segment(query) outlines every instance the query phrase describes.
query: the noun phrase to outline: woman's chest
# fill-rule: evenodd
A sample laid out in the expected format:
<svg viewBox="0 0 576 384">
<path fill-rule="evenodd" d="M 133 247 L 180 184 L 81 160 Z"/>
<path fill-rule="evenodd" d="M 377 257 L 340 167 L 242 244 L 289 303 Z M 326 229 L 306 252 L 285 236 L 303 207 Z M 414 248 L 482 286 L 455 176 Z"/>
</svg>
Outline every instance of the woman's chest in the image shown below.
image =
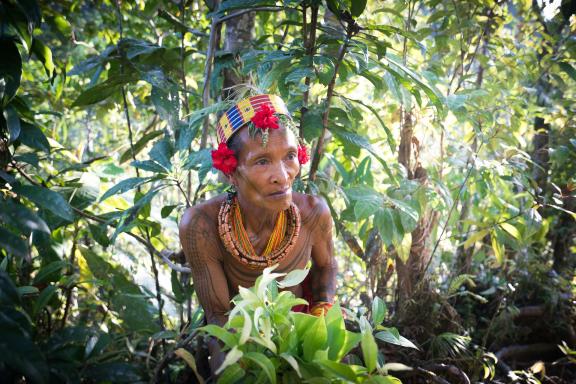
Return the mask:
<svg viewBox="0 0 576 384">
<path fill-rule="evenodd" d="M 265 258 L 259 258 L 262 262 L 257 266 L 250 263 L 240 255 L 234 255 L 226 251 L 223 260 L 223 268 L 226 275 L 231 296 L 238 292 L 238 286 L 249 287 L 253 286 L 256 280 L 267 266 L 277 265 L 274 271 L 276 273 L 287 273 L 293 270 L 305 268 L 311 257 L 312 247 L 312 243 L 308 234 L 304 233 L 298 237 L 289 251 L 284 255 L 276 259 L 266 262 Z"/>
</svg>

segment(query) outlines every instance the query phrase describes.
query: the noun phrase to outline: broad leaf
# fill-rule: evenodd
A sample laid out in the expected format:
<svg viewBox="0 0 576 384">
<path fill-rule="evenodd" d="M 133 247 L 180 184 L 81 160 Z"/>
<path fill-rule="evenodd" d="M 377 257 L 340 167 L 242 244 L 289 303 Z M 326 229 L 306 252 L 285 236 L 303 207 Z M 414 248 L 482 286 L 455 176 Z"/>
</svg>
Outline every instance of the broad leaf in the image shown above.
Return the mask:
<svg viewBox="0 0 576 384">
<path fill-rule="evenodd" d="M 72 209 L 66 200 L 58 193 L 49 189 L 34 185 L 14 185 L 13 189 L 16 193 L 25 197 L 33 202 L 40 207 L 41 207 L 50 211 L 57 216 L 69 221 L 74 221 L 74 214 Z"/>
</svg>

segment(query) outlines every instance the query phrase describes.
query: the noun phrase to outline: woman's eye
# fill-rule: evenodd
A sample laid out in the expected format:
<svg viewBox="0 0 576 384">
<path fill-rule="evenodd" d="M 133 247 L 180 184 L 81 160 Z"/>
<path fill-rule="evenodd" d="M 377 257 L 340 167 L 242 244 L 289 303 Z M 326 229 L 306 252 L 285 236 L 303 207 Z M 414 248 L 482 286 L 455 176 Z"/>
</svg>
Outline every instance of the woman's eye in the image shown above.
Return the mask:
<svg viewBox="0 0 576 384">
<path fill-rule="evenodd" d="M 297 155 L 294 153 L 289 153 L 287 157 L 289 160 L 293 160 L 297 158 Z"/>
<path fill-rule="evenodd" d="M 265 159 L 260 159 L 256 161 L 256 164 L 259 165 L 265 165 L 269 162 Z"/>
</svg>

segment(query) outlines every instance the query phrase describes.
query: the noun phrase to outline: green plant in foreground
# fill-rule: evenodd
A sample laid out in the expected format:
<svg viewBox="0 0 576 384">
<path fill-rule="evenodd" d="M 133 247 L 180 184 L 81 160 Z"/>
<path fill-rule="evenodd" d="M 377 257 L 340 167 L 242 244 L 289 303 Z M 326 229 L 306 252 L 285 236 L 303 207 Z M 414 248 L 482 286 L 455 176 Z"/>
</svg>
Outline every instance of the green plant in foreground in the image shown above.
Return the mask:
<svg viewBox="0 0 576 384">
<path fill-rule="evenodd" d="M 292 292 L 278 290 L 298 285 L 306 276 L 309 270 L 296 270 L 286 274 L 272 272 L 275 267 L 265 269 L 252 288 L 239 287 L 239 293 L 233 300 L 234 307 L 225 326 L 207 325 L 200 330 L 219 339 L 227 352 L 224 362 L 218 370 L 218 383 L 274 383 L 281 382 L 298 383 L 302 382 L 315 383 L 347 382 L 358 383 L 401 383 L 398 379 L 387 374 L 390 367 L 399 364 L 381 364 L 372 324 L 363 316 L 358 319 L 360 334 L 346 330 L 342 309 L 336 303 L 323 318 L 290 311 L 293 306 L 307 302 L 296 297 Z M 410 342 L 387 329 L 377 334 L 380 339 L 402 345 L 413 346 Z M 377 300 L 372 316 L 377 328 L 382 328 L 379 324 L 384 318 L 385 309 L 381 300 Z M 353 350 L 359 351 L 361 359 L 354 356 L 350 359 L 360 364 L 347 364 L 340 361 Z M 382 338 L 382 332 L 388 336 L 389 341 Z"/>
</svg>

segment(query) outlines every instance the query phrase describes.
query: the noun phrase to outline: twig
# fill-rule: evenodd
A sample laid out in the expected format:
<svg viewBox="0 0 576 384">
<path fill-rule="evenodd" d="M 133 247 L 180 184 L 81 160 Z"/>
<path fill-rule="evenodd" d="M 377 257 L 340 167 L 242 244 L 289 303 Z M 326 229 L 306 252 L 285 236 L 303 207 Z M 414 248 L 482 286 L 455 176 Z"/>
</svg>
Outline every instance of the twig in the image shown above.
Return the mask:
<svg viewBox="0 0 576 384">
<path fill-rule="evenodd" d="M 69 276 L 73 275 L 74 272 L 75 256 L 77 245 L 77 238 L 79 230 L 77 223 L 75 223 L 74 228 L 74 232 L 72 238 L 72 245 L 69 258 L 70 258 L 70 269 L 68 273 Z M 74 287 L 74 283 L 72 286 L 66 287 L 66 297 L 64 311 L 63 316 L 61 322 L 61 326 L 62 330 L 65 327 L 68 314 L 71 303 L 72 296 L 72 292 Z"/>
<path fill-rule="evenodd" d="M 160 376 L 162 371 L 168 363 L 171 358 L 173 357 L 176 350 L 185 346 L 192 341 L 198 332 L 197 328 L 184 339 L 175 344 L 164 356 L 157 365 L 154 371 L 154 374 L 150 382 L 152 384 L 159 383 Z"/>
<path fill-rule="evenodd" d="M 313 155 L 309 176 L 309 182 L 307 188 L 307 192 L 310 193 L 311 184 L 314 183 L 321 156 L 323 151 L 324 139 L 328 126 L 331 99 L 333 95 L 334 89 L 339 67 L 344 57 L 351 38 L 353 35 L 357 26 L 354 22 L 349 22 L 345 40 L 343 44 L 340 48 L 334 70 L 334 74 L 328 86 L 327 94 L 325 104 L 325 109 L 322 120 L 323 124 L 322 131 L 318 139 Z"/>
<path fill-rule="evenodd" d="M 425 375 L 430 378 L 433 382 L 440 384 L 450 384 L 450 382 L 440 377 L 433 372 L 427 370 L 419 367 L 418 368 L 417 366 L 416 371 Z"/>
<path fill-rule="evenodd" d="M 275 12 L 284 10 L 287 11 L 297 11 L 297 9 L 288 7 L 273 7 L 254 7 L 241 10 L 222 17 L 214 19 L 218 23 L 222 23 L 234 18 L 241 16 L 247 13 L 261 11 Z"/>
<path fill-rule="evenodd" d="M 307 54 L 310 59 L 310 64 L 313 68 L 313 59 L 315 52 L 316 37 L 318 14 L 318 5 L 311 7 L 312 11 L 310 27 L 310 34 L 309 39 L 306 33 L 306 27 L 304 24 L 304 31 L 305 43 Z M 309 99 L 309 94 L 310 76 L 306 76 L 305 80 L 305 84 L 306 88 L 303 94 L 303 98 L 300 117 L 300 121 L 299 134 L 300 138 L 304 138 L 303 125 L 304 117 L 306 113 Z M 306 6 L 303 10 L 303 14 L 304 20 L 306 17 Z"/>
<path fill-rule="evenodd" d="M 189 102 L 185 69 L 185 46 L 184 41 L 185 33 L 183 32 L 181 33 L 180 66 L 181 71 L 182 91 L 182 96 L 181 101 L 184 107 L 186 115 L 190 114 Z M 187 188 L 186 193 L 179 184 L 178 186 L 183 194 L 186 201 L 187 207 L 189 207 L 189 196 L 191 195 L 192 181 L 192 172 L 193 171 L 189 170 L 187 176 Z M 181 19 L 181 24 L 184 25 L 185 13 L 185 2 L 181 1 L 179 5 L 180 9 Z M 179 133 L 182 135 L 182 132 Z"/>
<path fill-rule="evenodd" d="M 497 365 L 499 367 L 506 373 L 510 372 L 511 368 L 504 362 L 505 359 L 510 358 L 518 359 L 519 358 L 535 355 L 536 354 L 547 355 L 558 351 L 558 347 L 554 344 L 544 343 L 535 343 L 537 344 L 523 345 L 514 345 L 502 348 L 494 354 L 498 358 Z"/>
<path fill-rule="evenodd" d="M 212 20 L 206 58 L 204 76 L 204 85 L 202 98 L 203 108 L 208 107 L 210 100 L 210 83 L 212 72 L 213 63 L 217 42 L 217 37 L 220 32 L 221 24 L 220 20 L 216 18 Z M 204 149 L 206 146 L 208 137 L 209 121 L 209 114 L 207 114 L 203 122 L 200 149 Z M 219 0 L 214 0 L 214 9 L 218 9 L 220 2 Z"/>
<path fill-rule="evenodd" d="M 449 222 L 451 215 L 459 201 L 463 190 L 466 185 L 469 178 L 474 168 L 472 163 L 469 163 L 469 168 L 464 180 L 460 186 L 456 198 L 453 203 L 448 213 L 446 220 L 430 255 L 430 259 L 429 259 L 424 271 L 428 270 L 434 255 L 438 247 L 441 240 L 443 240 L 442 236 L 445 232 Z M 476 158 L 482 147 L 485 141 L 482 141 L 478 147 L 473 157 Z"/>
<path fill-rule="evenodd" d="M 182 35 L 184 35 L 184 32 L 187 32 L 199 37 L 208 37 L 209 35 L 205 33 L 195 29 L 190 28 L 184 24 L 184 22 L 180 20 L 175 16 L 163 9 L 158 10 L 158 16 L 163 19 L 172 23 L 180 27 Z M 184 2 L 181 2 L 182 7 Z"/>
<path fill-rule="evenodd" d="M 457 367 L 453 365 L 441 364 L 430 364 L 425 366 L 426 369 L 433 372 L 439 372 L 437 371 L 445 372 L 453 376 L 456 376 L 460 378 L 460 384 L 470 384 L 470 380 L 466 374 L 462 370 Z"/>
</svg>

